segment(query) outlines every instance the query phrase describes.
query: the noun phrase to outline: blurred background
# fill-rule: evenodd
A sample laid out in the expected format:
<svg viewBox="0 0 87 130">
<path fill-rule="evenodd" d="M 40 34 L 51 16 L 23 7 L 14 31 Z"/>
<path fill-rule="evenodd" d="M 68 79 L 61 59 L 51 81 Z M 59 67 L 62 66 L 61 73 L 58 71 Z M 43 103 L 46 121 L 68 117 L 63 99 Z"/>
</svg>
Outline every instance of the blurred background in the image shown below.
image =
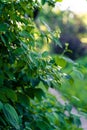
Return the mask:
<svg viewBox="0 0 87 130">
<path fill-rule="evenodd" d="M 63 0 L 63 2 L 57 3 L 54 9 L 53 9 L 50 7 L 49 9 L 47 5 L 46 4 L 40 12 L 37 21 L 38 26 L 39 24 L 40 30 L 44 33 L 42 34 L 49 32 L 55 33 L 55 42 L 51 41 L 51 38 L 49 38 L 49 43 L 52 43 L 47 45 L 45 44 L 43 49 L 46 49 L 50 51 L 52 55 L 53 54 L 61 54 L 64 52 L 65 55 L 69 57 L 74 60 L 75 60 L 80 57 L 85 56 L 87 53 L 87 1 L 83 0 L 76 0 L 78 1 L 72 0 Z M 68 48 L 68 49 L 65 53 L 64 51 L 65 49 L 67 44 Z M 58 45 L 61 44 L 62 46 L 62 47 Z M 56 45 L 55 43 L 56 41 Z M 46 41 L 45 42 L 46 44 Z"/>
<path fill-rule="evenodd" d="M 52 9 L 50 6 L 48 9 L 48 5 L 46 5 L 39 11 L 38 16 L 35 20 L 36 22 L 37 27 L 39 28 L 43 37 L 43 45 L 41 45 L 41 49 L 38 51 L 48 51 L 50 55 L 54 56 L 53 57 L 57 56 L 57 64 L 60 65 L 60 62 L 58 61 L 62 60 L 63 61 L 62 63 L 63 71 L 69 73 L 72 77 L 72 83 L 74 80 L 74 83 L 72 85 L 67 83 L 67 82 L 62 85 L 62 87 L 60 87 L 60 91 L 64 93 L 62 94 L 69 99 L 78 109 L 87 113 L 87 1 L 85 0 L 63 0 L 63 2 L 57 3 L 55 7 L 55 8 Z M 69 58 L 75 62 L 79 64 L 78 70 L 75 69 L 75 65 L 74 67 L 71 63 L 67 65 L 60 56 L 61 55 Z M 46 37 L 46 34 L 49 34 L 49 37 Z M 54 37 L 52 40 L 52 36 Z M 59 55 L 59 59 L 58 57 Z"/>
</svg>

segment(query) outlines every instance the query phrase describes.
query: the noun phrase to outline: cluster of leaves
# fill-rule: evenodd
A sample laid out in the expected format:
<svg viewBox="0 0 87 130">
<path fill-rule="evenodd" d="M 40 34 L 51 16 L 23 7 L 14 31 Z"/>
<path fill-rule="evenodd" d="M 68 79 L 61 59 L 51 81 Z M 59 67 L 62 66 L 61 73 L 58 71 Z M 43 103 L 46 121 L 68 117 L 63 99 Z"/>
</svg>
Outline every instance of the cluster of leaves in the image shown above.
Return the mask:
<svg viewBox="0 0 87 130">
<path fill-rule="evenodd" d="M 54 40 L 50 46 L 51 46 L 51 52 L 55 54 L 60 54 L 64 52 L 66 45 L 66 43 L 70 44 L 68 46 L 69 50 L 71 50 L 71 52 L 69 51 L 65 52 L 64 54 L 74 60 L 82 56 L 85 56 L 87 53 L 87 45 L 83 44 L 81 40 L 82 37 L 87 34 L 86 23 L 85 25 L 82 19 L 84 18 L 81 18 L 72 12 L 70 11 L 57 11 L 56 13 L 52 11 L 53 10 L 49 8 L 47 11 L 45 8 L 48 8 L 46 7 L 43 9 L 46 10 L 41 12 L 39 17 L 42 19 L 43 19 L 47 22 L 45 23 L 49 23 L 49 28 L 50 26 L 53 30 L 56 29 L 56 31 L 60 30 L 61 34 L 60 32 L 60 36 L 58 39 L 58 35 L 55 42 Z M 54 43 L 59 41 L 60 41 L 62 45 L 62 48 Z"/>
<path fill-rule="evenodd" d="M 87 99 L 86 101 L 87 96 L 86 92 L 87 88 L 86 83 L 87 85 L 87 79 L 86 81 L 87 77 L 87 68 L 86 70 L 87 64 L 87 57 L 82 57 L 84 58 L 81 58 L 76 61 L 78 64 L 78 70 L 77 67 L 73 66 L 68 64 L 67 66 L 65 61 L 65 65 L 64 65 L 64 61 L 62 61 L 63 65 L 65 66 L 62 67 L 66 66 L 65 69 L 62 70 L 66 72 L 66 73 L 70 73 L 71 77 L 72 76 L 74 83 L 74 85 L 73 83 L 71 88 L 71 85 L 67 83 L 69 82 L 64 82 L 60 88 L 60 91 L 62 91 L 63 95 L 75 105 L 73 106 L 76 106 L 80 112 L 83 111 L 86 113 L 83 115 L 86 115 L 87 105 L 86 106 L 87 102 Z M 60 64 L 60 63 L 61 62 L 57 63 Z"/>
<path fill-rule="evenodd" d="M 64 75 L 61 71 L 61 69 L 55 62 L 48 54 L 47 52 L 39 53 L 37 50 L 37 42 L 39 45 L 39 37 L 41 36 L 39 32 L 38 34 L 39 34 L 38 38 L 35 38 L 35 33 L 37 36 L 37 31 L 33 18 L 33 13 L 35 8 L 40 6 L 38 2 L 37 1 L 29 0 L 0 0 L 0 129 L 3 130 L 49 130 L 53 130 L 76 129 L 80 129 L 76 127 L 78 127 L 80 123 L 78 117 L 73 115 L 69 112 L 72 110 L 68 108 L 70 107 L 63 106 L 58 103 L 54 97 L 48 95 L 47 90 L 50 87 L 57 87 L 62 84 L 61 83 L 62 79 Z M 68 116 L 63 112 L 68 111 L 69 115 Z"/>
</svg>

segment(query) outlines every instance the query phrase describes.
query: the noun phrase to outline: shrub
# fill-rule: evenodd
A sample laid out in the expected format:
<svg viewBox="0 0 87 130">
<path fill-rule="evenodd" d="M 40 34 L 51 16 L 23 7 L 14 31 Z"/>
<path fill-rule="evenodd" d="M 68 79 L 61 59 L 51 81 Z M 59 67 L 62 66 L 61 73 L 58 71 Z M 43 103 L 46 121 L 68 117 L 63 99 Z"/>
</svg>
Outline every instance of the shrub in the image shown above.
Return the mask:
<svg viewBox="0 0 87 130">
<path fill-rule="evenodd" d="M 49 87 L 54 87 L 58 88 L 58 86 L 60 86 L 65 75 L 61 70 L 59 66 L 58 67 L 56 62 L 49 56 L 47 52 L 41 52 L 43 53 L 38 52 L 38 45 L 36 44 L 40 44 L 41 35 L 34 22 L 33 18 L 33 14 L 35 7 L 39 7 L 41 6 L 37 1 L 29 0 L 15 0 L 0 0 L 0 129 L 3 130 L 55 130 L 74 129 L 78 129 L 80 128 L 76 128 L 79 126 L 80 122 L 77 116 L 71 114 L 71 108 L 72 107 L 68 106 L 68 110 L 66 106 L 63 106 L 57 102 L 57 101 L 52 95 L 48 94 L 48 91 L 47 91 Z M 65 113 L 65 111 L 68 111 L 69 115 L 68 117 Z M 55 3 L 53 2 L 47 1 L 50 2 L 48 3 L 53 5 Z M 46 3 L 44 2 L 46 1 L 42 0 L 42 4 Z M 37 35 L 37 37 L 34 36 Z"/>
</svg>

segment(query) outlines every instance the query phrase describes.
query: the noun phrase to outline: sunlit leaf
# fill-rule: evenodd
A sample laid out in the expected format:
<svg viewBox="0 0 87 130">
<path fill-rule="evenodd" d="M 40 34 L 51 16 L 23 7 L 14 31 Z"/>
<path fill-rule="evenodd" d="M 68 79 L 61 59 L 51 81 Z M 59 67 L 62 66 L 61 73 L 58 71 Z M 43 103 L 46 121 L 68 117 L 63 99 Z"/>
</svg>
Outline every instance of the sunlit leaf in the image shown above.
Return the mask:
<svg viewBox="0 0 87 130">
<path fill-rule="evenodd" d="M 56 55 L 55 54 L 54 59 L 56 64 L 64 68 L 64 66 L 65 68 L 67 64 L 66 60 L 63 59 L 63 58 Z"/>
<path fill-rule="evenodd" d="M 54 0 L 57 2 L 62 2 L 64 0 Z"/>
</svg>

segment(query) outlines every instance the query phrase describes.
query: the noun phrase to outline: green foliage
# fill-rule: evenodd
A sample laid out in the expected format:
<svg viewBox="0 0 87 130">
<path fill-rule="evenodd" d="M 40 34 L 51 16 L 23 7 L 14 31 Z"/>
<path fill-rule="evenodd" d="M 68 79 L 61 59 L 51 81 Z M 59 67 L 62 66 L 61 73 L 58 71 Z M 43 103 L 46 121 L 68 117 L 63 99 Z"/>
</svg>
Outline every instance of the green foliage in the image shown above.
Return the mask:
<svg viewBox="0 0 87 130">
<path fill-rule="evenodd" d="M 44 5 L 47 1 L 48 5 L 54 6 L 56 2 L 61 2 L 63 0 L 50 0 L 52 1 L 48 0 L 41 0 L 42 5 Z"/>
<path fill-rule="evenodd" d="M 64 72 L 71 76 L 70 81 L 71 79 L 71 84 L 70 82 L 66 82 L 69 80 L 64 81 L 64 82 L 60 88 L 59 88 L 62 93 L 70 102 L 74 104 L 74 106 L 76 106 L 78 110 L 86 112 L 87 108 L 87 93 L 86 95 L 87 87 L 87 79 L 86 81 L 87 77 L 87 68 L 86 70 L 87 64 L 87 57 L 83 57 L 83 58 L 78 59 L 75 64 L 75 61 L 73 64 L 69 62 L 68 61 L 68 65 L 66 61 L 66 66 L 64 66 L 63 72 Z M 60 63 L 61 62 L 57 63 L 60 64 Z"/>
<path fill-rule="evenodd" d="M 0 129 L 5 130 L 48 130 L 46 129 L 53 130 L 62 130 L 75 129 L 79 130 L 78 124 L 77 121 L 73 122 L 74 118 L 70 113 L 68 117 L 65 113 L 66 109 L 66 107 L 61 105 L 57 101 L 53 96 L 48 93 L 48 89 L 49 87 L 53 87 L 57 88 L 61 85 L 65 75 L 62 71 L 60 67 L 61 66 L 58 66 L 53 58 L 51 58 L 47 52 L 41 52 L 43 53 L 38 52 L 38 46 L 41 42 L 39 40 L 43 38 L 40 33 L 41 33 L 37 27 L 36 27 L 33 16 L 33 14 L 34 10 L 37 6 L 39 9 L 40 5 L 37 1 L 29 0 L 4 0 L 0 0 Z M 41 1 L 44 2 L 41 4 L 45 4 L 45 1 Z M 37 35 L 37 37 L 34 36 Z"/>
<path fill-rule="evenodd" d="M 55 29 L 57 33 L 57 30 L 59 35 L 60 32 L 60 36 L 58 35 L 56 35 L 56 39 L 55 36 L 53 42 L 52 40 L 50 45 L 51 53 L 56 54 L 62 54 L 62 53 L 67 56 L 74 60 L 82 56 L 85 56 L 87 53 L 87 47 L 85 43 L 84 45 L 81 39 L 84 39 L 84 36 L 87 35 L 87 32 L 86 25 L 83 21 L 84 18 L 77 15 L 72 12 L 67 10 L 68 11 L 64 11 L 56 10 L 56 11 L 49 8 L 47 10 L 47 7 L 48 6 L 44 7 L 43 12 L 42 10 L 39 16 L 41 20 L 42 18 L 45 22 L 45 23 L 49 24 L 49 28 L 51 27 L 52 32 Z M 61 47 L 60 45 L 62 45 L 62 49 Z M 60 43 L 62 44 L 59 44 Z"/>
<path fill-rule="evenodd" d="M 19 118 L 16 111 L 15 110 L 10 104 L 5 104 L 3 107 L 3 112 L 7 120 L 11 125 L 17 129 L 20 129 L 19 122 Z"/>
</svg>

